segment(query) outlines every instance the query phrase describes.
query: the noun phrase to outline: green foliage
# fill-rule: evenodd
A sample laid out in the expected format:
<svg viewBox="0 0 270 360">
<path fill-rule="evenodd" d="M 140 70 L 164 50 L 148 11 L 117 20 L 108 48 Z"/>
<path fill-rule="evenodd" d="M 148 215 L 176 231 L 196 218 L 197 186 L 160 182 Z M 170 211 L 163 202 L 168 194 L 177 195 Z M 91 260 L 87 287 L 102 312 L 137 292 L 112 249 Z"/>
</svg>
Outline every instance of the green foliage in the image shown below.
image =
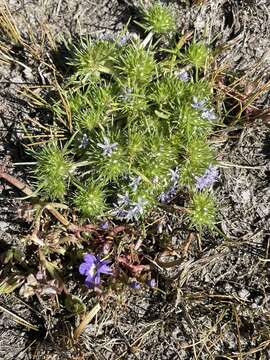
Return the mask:
<svg viewBox="0 0 270 360">
<path fill-rule="evenodd" d="M 105 210 L 105 204 L 104 200 L 105 198 L 101 183 L 98 184 L 91 181 L 89 181 L 85 188 L 81 188 L 77 193 L 74 198 L 74 203 L 84 217 L 94 217 L 102 215 Z"/>
<path fill-rule="evenodd" d="M 74 57 L 70 61 L 70 65 L 73 65 L 76 70 L 75 76 L 75 80 L 79 80 L 83 83 L 87 83 L 91 81 L 99 80 L 101 73 L 111 73 L 111 63 L 113 59 L 115 48 L 115 44 L 111 42 L 107 41 L 98 41 L 94 42 L 89 38 L 81 41 L 77 48 L 75 46 Z"/>
<path fill-rule="evenodd" d="M 154 59 L 153 52 L 149 50 L 145 50 L 143 47 L 138 44 L 132 44 L 127 46 L 124 52 L 120 55 L 116 69 L 119 69 L 117 75 L 122 79 L 123 83 L 126 83 L 129 87 L 133 88 L 138 88 L 146 85 L 151 80 L 155 73 L 156 64 Z"/>
<path fill-rule="evenodd" d="M 65 123 L 66 112 L 68 107 L 72 121 L 73 134 L 67 133 L 68 145 L 62 150 L 55 142 L 44 147 L 37 156 L 36 176 L 39 180 L 38 187 L 51 198 L 65 200 L 76 207 L 82 216 L 94 218 L 105 215 L 127 220 L 137 220 L 143 217 L 162 202 L 169 202 L 172 194 L 184 187 L 192 192 L 196 186 L 197 177 L 202 176 L 210 164 L 214 163 L 214 153 L 207 140 L 215 125 L 212 104 L 212 86 L 198 70 L 208 62 L 209 50 L 200 42 L 191 44 L 185 51 L 183 46 L 180 55 L 177 40 L 170 48 L 160 51 L 158 44 L 125 35 L 121 38 L 97 40 L 86 39 L 75 49 L 71 62 L 75 72 L 68 78 L 61 91 L 61 100 L 54 107 L 55 113 L 61 124 Z M 167 8 L 158 3 L 145 12 L 145 29 L 158 35 L 175 29 L 175 22 Z M 195 225 L 206 223 L 201 205 L 205 193 L 194 195 L 193 204 L 189 214 Z M 195 66 L 184 80 L 178 75 L 184 72 L 187 61 Z M 68 196 L 75 193 L 74 198 L 70 200 Z"/>
<path fill-rule="evenodd" d="M 144 20 L 143 27 L 148 31 L 153 31 L 154 33 L 161 34 L 167 33 L 176 30 L 176 25 L 175 20 L 170 10 L 170 9 L 165 6 L 164 6 L 159 2 L 157 2 L 148 9 L 144 11 Z"/>
<path fill-rule="evenodd" d="M 65 149 L 61 149 L 55 142 L 51 142 L 45 147 L 36 155 L 37 161 L 37 166 L 35 170 L 35 175 L 39 182 L 39 188 L 42 189 L 43 193 L 48 196 L 49 195 L 53 199 L 63 199 L 66 193 L 67 189 L 67 185 L 70 177 L 73 164 L 67 157 L 67 152 Z"/>
<path fill-rule="evenodd" d="M 186 56 L 187 60 L 196 67 L 199 68 L 204 68 L 206 65 L 210 55 L 210 51 L 209 50 L 203 42 L 193 42 L 189 47 L 187 51 Z"/>
<path fill-rule="evenodd" d="M 189 214 L 189 218 L 191 222 L 197 229 L 201 230 L 206 227 L 210 228 L 210 230 L 214 226 L 216 218 L 216 204 L 212 195 L 206 191 L 198 192 L 194 193 L 192 197 L 188 214 Z"/>
<path fill-rule="evenodd" d="M 205 137 L 192 136 L 186 145 L 185 159 L 183 163 L 181 174 L 181 183 L 184 185 L 193 186 L 196 176 L 202 175 L 207 168 L 209 164 L 212 164 L 214 160 L 214 156 L 213 151 L 208 143 Z"/>
</svg>

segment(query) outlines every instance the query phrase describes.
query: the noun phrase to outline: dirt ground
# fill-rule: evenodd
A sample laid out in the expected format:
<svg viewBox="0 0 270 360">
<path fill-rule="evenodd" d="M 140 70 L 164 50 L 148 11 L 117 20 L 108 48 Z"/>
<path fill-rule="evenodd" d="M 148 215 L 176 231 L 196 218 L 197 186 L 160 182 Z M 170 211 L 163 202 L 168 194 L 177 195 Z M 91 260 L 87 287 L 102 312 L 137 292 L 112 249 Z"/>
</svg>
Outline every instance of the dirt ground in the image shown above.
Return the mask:
<svg viewBox="0 0 270 360">
<path fill-rule="evenodd" d="M 40 317 L 50 319 L 47 323 L 48 328 L 37 334 L 19 325 L 6 313 L 0 311 L 0 360 L 24 359 L 56 360 L 61 359 L 150 359 L 243 359 L 270 359 L 270 289 L 269 274 L 270 218 L 270 138 L 269 119 L 258 119 L 252 123 L 229 126 L 216 143 L 222 165 L 215 191 L 219 206 L 219 224 L 226 237 L 216 234 L 205 234 L 199 244 L 194 244 L 185 260 L 174 268 L 157 270 L 160 291 L 145 290 L 131 291 L 117 306 L 104 309 L 99 316 L 98 322 L 89 325 L 75 348 L 66 350 L 61 334 L 65 324 L 60 311 L 56 318 L 51 319 L 49 314 L 23 303 L 19 297 L 14 295 L 0 296 L 0 305 L 10 308 L 20 316 L 35 324 Z M 184 31 L 193 30 L 217 47 L 226 45 L 218 61 L 241 75 L 245 73 L 251 84 L 258 79 L 261 83 L 269 81 L 270 53 L 270 0 L 212 0 L 191 6 L 189 1 L 174 0 L 166 2 L 175 10 L 180 28 Z M 127 0 L 98 0 L 88 1 L 52 0 L 20 1 L 8 0 L 7 3 L 19 29 L 26 37 L 31 31 L 42 45 L 42 32 L 50 33 L 53 38 L 76 36 L 80 34 L 107 33 L 120 31 L 131 15 L 136 14 L 139 1 Z M 10 159 L 14 162 L 26 160 L 19 142 L 21 134 L 20 122 L 25 118 L 39 115 L 22 101 L 19 92 L 23 84 L 43 84 L 50 75 L 31 67 L 33 60 L 21 52 L 20 63 L 2 63 L 0 70 L 0 150 L 1 160 Z M 20 247 L 20 238 L 26 228 L 17 217 L 17 207 L 21 205 L 15 198 L 21 195 L 1 181 L 2 198 L 0 202 L 0 252 L 10 244 Z M 162 232 L 157 236 L 170 238 L 171 246 L 176 248 L 181 245 L 183 237 L 176 221 L 168 216 Z M 256 102 L 257 108 L 267 108 L 270 103 L 269 92 L 265 92 Z M 27 182 L 27 169 L 15 167 L 11 170 Z"/>
</svg>

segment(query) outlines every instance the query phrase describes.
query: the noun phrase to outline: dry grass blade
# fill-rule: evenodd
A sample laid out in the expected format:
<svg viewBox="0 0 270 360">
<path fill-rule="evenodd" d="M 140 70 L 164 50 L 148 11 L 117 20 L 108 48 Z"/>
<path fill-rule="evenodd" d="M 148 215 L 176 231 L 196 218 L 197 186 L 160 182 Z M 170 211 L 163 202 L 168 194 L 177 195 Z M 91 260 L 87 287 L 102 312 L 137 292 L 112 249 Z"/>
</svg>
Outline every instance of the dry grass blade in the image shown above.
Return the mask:
<svg viewBox="0 0 270 360">
<path fill-rule="evenodd" d="M 31 329 L 35 331 L 39 331 L 39 328 L 36 326 L 30 323 L 21 317 L 17 315 L 11 311 L 0 305 L 0 311 L 2 311 L 11 316 L 13 320 L 19 324 L 24 326 L 29 329 Z"/>
<path fill-rule="evenodd" d="M 17 276 L 11 276 L 7 278 L 6 278 L 1 282 L 0 283 L 0 294 L 9 294 L 13 292 L 14 290 L 22 285 L 24 281 L 25 280 Z"/>
<path fill-rule="evenodd" d="M 22 39 L 19 31 L 11 14 L 7 4 L 6 4 L 5 0 L 2 0 L 2 4 L 0 10 L 0 27 L 3 32 L 10 38 L 10 40 L 15 42 L 16 43 L 22 43 Z"/>
<path fill-rule="evenodd" d="M 83 319 L 77 328 L 75 329 L 74 334 L 74 339 L 77 340 L 85 329 L 86 327 L 97 314 L 100 311 L 101 307 L 99 303 L 97 303 L 92 309 L 92 310 L 85 314 L 84 318 Z"/>
</svg>

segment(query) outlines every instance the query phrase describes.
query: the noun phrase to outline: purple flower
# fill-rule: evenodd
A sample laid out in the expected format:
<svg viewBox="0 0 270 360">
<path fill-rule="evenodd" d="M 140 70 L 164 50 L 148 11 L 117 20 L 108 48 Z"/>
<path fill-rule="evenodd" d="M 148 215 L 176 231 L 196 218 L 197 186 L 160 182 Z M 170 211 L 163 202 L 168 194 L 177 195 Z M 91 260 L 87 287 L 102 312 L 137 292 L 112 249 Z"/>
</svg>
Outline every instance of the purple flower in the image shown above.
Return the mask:
<svg viewBox="0 0 270 360">
<path fill-rule="evenodd" d="M 146 281 L 146 282 L 149 287 L 152 288 L 156 287 L 156 280 L 153 278 Z"/>
<path fill-rule="evenodd" d="M 216 120 L 216 115 L 214 111 L 214 109 L 209 109 L 205 106 L 207 101 L 206 99 L 200 100 L 197 99 L 197 97 L 193 96 L 193 102 L 191 105 L 194 109 L 198 110 L 201 112 L 201 116 L 203 119 L 211 121 Z"/>
<path fill-rule="evenodd" d="M 132 220 L 136 220 L 143 214 L 145 205 L 149 202 L 143 198 L 139 197 L 137 201 L 138 202 L 132 202 L 131 204 L 128 193 L 126 191 L 125 195 L 118 195 L 118 205 L 114 204 L 115 208 L 111 213 L 115 216 L 120 219 Z"/>
<path fill-rule="evenodd" d="M 141 286 L 139 282 L 135 281 L 133 281 L 130 283 L 130 287 L 134 289 L 140 289 Z"/>
<path fill-rule="evenodd" d="M 191 104 L 192 108 L 199 110 L 204 111 L 206 110 L 205 105 L 207 100 L 205 99 L 199 100 L 197 97 L 193 96 L 193 103 Z"/>
<path fill-rule="evenodd" d="M 80 141 L 79 149 L 85 149 L 87 146 L 89 142 L 89 140 L 87 134 L 83 134 L 83 135 Z"/>
<path fill-rule="evenodd" d="M 216 180 L 218 176 L 218 171 L 216 167 L 211 165 L 210 165 L 203 175 L 199 177 L 196 177 L 196 187 L 198 190 L 202 190 L 207 187 L 211 186 Z"/>
<path fill-rule="evenodd" d="M 121 35 L 118 39 L 118 46 L 122 46 L 133 40 L 135 40 L 139 37 L 134 33 L 126 32 L 125 33 Z"/>
<path fill-rule="evenodd" d="M 101 143 L 97 143 L 97 146 L 103 149 L 103 155 L 111 157 L 113 150 L 117 149 L 118 143 L 115 143 L 111 144 L 109 139 L 105 136 L 103 138 L 104 142 L 103 144 Z"/>
<path fill-rule="evenodd" d="M 112 270 L 109 266 L 110 262 L 109 260 L 101 260 L 97 257 L 92 254 L 85 254 L 83 258 L 84 262 L 80 265 L 79 270 L 80 274 L 86 276 L 85 283 L 85 285 L 89 288 L 94 288 L 94 287 L 99 285 L 100 283 L 100 274 L 103 274 L 112 275 Z"/>
</svg>

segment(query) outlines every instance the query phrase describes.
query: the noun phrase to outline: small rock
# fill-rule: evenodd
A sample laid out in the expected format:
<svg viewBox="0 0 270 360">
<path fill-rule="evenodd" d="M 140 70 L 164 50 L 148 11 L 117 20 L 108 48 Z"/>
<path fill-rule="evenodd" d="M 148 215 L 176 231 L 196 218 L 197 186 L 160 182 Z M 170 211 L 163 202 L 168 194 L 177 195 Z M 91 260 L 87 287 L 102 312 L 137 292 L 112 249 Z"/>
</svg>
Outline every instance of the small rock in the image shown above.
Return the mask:
<svg viewBox="0 0 270 360">
<path fill-rule="evenodd" d="M 242 289 L 238 292 L 238 296 L 243 299 L 246 300 L 247 300 L 250 295 L 250 292 L 246 289 Z"/>
</svg>

